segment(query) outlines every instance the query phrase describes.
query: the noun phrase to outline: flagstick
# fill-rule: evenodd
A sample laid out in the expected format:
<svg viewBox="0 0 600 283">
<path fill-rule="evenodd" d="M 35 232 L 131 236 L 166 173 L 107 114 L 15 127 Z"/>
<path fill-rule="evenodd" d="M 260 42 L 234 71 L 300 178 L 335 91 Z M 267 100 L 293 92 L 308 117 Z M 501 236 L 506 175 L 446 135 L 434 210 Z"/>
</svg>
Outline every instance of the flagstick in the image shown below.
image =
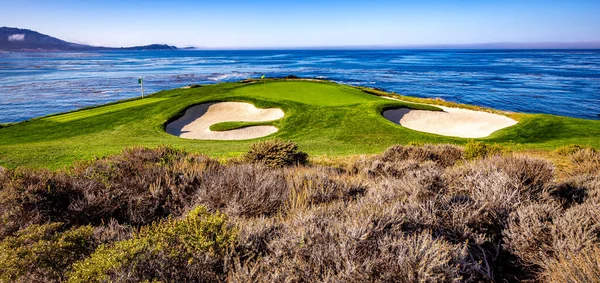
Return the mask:
<svg viewBox="0 0 600 283">
<path fill-rule="evenodd" d="M 141 88 L 142 98 L 144 98 L 144 89 L 143 80 L 143 76 L 141 79 Z"/>
</svg>

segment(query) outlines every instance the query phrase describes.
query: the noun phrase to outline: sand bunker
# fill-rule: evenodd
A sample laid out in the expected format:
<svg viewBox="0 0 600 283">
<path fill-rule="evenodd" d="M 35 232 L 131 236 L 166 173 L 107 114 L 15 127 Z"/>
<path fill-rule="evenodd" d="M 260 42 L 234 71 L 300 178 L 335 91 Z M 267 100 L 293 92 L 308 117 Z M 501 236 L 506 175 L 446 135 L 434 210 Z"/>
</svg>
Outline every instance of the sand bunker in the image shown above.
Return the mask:
<svg viewBox="0 0 600 283">
<path fill-rule="evenodd" d="M 273 126 L 254 126 L 238 129 L 226 131 L 211 131 L 209 126 L 223 122 L 256 122 L 271 121 L 279 119 L 284 116 L 284 112 L 280 109 L 275 108 L 269 109 L 258 109 L 253 105 L 248 103 L 234 102 L 218 102 L 214 103 L 206 103 L 191 107 L 186 112 L 183 117 L 167 125 L 166 130 L 169 134 L 175 135 L 187 139 L 212 140 L 242 140 L 263 137 L 275 133 L 278 129 Z"/>
<path fill-rule="evenodd" d="M 505 116 L 486 112 L 432 105 L 442 109 L 443 111 L 414 110 L 406 108 L 402 108 L 384 111 L 383 116 L 387 119 L 404 127 L 419 131 L 447 136 L 466 138 L 479 138 L 486 137 L 496 131 L 516 124 L 516 121 Z"/>
</svg>

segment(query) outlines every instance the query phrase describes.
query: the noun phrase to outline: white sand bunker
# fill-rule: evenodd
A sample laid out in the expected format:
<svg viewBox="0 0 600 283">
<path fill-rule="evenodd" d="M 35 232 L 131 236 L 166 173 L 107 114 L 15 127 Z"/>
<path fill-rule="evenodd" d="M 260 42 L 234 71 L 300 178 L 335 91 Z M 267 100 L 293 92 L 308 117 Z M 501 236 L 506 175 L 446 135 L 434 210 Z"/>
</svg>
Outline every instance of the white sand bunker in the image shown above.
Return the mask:
<svg viewBox="0 0 600 283">
<path fill-rule="evenodd" d="M 237 129 L 225 131 L 211 131 L 210 126 L 218 123 L 227 122 L 260 122 L 277 120 L 284 116 L 284 112 L 280 109 L 276 108 L 268 109 L 258 109 L 253 105 L 248 103 L 234 102 L 218 102 L 214 103 L 207 103 L 194 106 L 188 109 L 182 117 L 167 125 L 166 131 L 170 134 L 189 139 L 210 140 L 242 140 L 263 137 L 274 133 L 279 130 L 273 126 L 253 126 Z"/>
<path fill-rule="evenodd" d="M 441 109 L 444 111 L 438 111 L 416 110 L 406 108 L 402 108 L 384 111 L 383 116 L 387 119 L 404 127 L 419 131 L 447 136 L 466 138 L 479 138 L 486 137 L 496 131 L 516 124 L 517 121 L 502 115 L 485 112 L 432 105 Z"/>
</svg>

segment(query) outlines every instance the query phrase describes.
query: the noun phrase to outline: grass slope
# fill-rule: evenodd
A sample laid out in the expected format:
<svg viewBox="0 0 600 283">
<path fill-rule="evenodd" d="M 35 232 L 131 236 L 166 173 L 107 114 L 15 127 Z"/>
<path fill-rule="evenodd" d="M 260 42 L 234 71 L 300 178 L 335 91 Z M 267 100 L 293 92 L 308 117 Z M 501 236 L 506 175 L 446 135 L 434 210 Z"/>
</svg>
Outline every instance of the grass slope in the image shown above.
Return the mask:
<svg viewBox="0 0 600 283">
<path fill-rule="evenodd" d="M 131 101 L 124 102 L 104 107 L 96 107 L 89 109 L 85 109 L 68 113 L 49 116 L 42 119 L 49 121 L 62 123 L 100 115 L 112 112 L 123 110 L 129 108 L 143 105 L 150 104 L 160 101 L 165 100 L 165 98 L 149 98 L 145 99 L 142 99 Z"/>
<path fill-rule="evenodd" d="M 264 139 L 277 137 L 297 142 L 302 150 L 313 156 L 326 155 L 377 154 L 392 145 L 412 142 L 427 143 L 449 143 L 464 144 L 468 139 L 454 138 L 424 133 L 404 128 L 388 121 L 379 114 L 384 108 L 407 107 L 418 109 L 440 110 L 433 107 L 385 99 L 352 87 L 329 82 L 291 81 L 275 81 L 240 83 L 225 83 L 188 89 L 177 89 L 156 93 L 150 97 L 26 121 L 0 128 L 0 165 L 11 168 L 19 166 L 60 168 L 70 164 L 75 160 L 104 156 L 117 153 L 126 147 L 137 145 L 153 147 L 164 144 L 217 157 L 226 157 L 238 155 L 247 150 L 256 140 L 238 141 L 203 141 L 182 139 L 168 134 L 164 131 L 165 124 L 184 113 L 187 108 L 200 103 L 218 101 L 240 101 L 254 103 L 258 108 L 277 107 L 283 109 L 286 114 L 284 118 L 270 123 L 279 128 L 278 132 Z M 600 148 L 600 121 L 587 120 L 546 115 L 513 114 L 512 117 L 521 121 L 518 125 L 498 131 L 482 141 L 509 144 L 512 148 L 543 150 L 569 144 L 578 144 Z M 418 99 L 412 101 L 436 103 L 435 100 Z"/>
</svg>

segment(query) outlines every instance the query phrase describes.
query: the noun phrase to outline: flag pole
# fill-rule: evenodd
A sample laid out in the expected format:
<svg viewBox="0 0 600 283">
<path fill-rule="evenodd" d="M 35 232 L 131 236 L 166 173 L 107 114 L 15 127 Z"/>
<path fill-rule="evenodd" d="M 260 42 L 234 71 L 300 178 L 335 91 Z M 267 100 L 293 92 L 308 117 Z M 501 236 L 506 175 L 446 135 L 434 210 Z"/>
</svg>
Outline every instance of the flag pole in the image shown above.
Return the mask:
<svg viewBox="0 0 600 283">
<path fill-rule="evenodd" d="M 143 78 L 142 76 L 139 80 L 141 86 L 141 90 L 142 98 L 144 98 L 144 87 L 143 82 Z"/>
</svg>

